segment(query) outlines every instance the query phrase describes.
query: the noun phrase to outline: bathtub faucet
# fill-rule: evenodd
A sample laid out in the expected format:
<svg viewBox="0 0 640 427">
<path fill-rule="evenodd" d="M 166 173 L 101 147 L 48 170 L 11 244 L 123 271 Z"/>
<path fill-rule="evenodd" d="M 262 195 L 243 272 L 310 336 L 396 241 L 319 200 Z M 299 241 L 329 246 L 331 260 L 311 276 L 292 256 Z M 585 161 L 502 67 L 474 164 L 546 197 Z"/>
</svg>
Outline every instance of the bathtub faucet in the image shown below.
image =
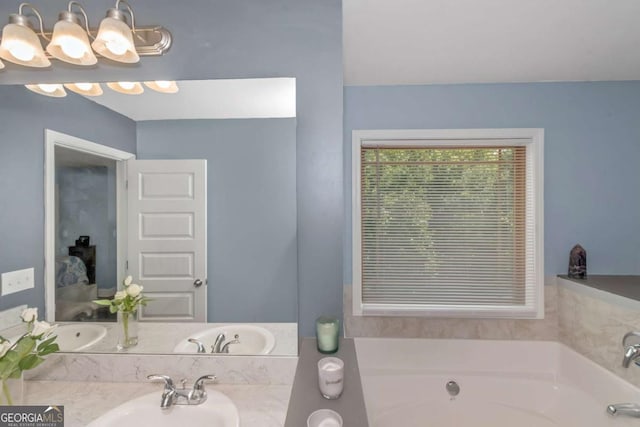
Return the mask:
<svg viewBox="0 0 640 427">
<path fill-rule="evenodd" d="M 640 357 L 640 345 L 635 345 L 627 346 L 625 350 L 624 356 L 623 358 L 622 365 L 624 368 L 628 368 L 631 362 L 639 357 Z"/>
<path fill-rule="evenodd" d="M 640 343 L 634 344 L 629 344 L 629 340 L 630 342 L 633 337 L 636 340 L 640 340 L 640 332 L 628 332 L 623 338 L 622 344 L 625 350 L 622 365 L 624 368 L 628 368 L 631 362 L 640 357 Z"/>
<path fill-rule="evenodd" d="M 620 404 L 612 404 L 607 407 L 607 413 L 611 415 L 611 416 L 622 415 L 636 418 L 640 418 L 640 405 L 633 403 L 622 403 Z"/>
</svg>

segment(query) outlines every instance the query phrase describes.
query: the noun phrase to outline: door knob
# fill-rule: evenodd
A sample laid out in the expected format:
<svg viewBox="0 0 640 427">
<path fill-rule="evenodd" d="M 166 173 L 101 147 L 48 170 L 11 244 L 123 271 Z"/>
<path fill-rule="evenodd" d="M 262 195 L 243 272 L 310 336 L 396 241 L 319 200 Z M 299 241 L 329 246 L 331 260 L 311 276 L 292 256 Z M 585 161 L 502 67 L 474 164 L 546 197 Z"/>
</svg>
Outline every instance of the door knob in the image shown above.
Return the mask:
<svg viewBox="0 0 640 427">
<path fill-rule="evenodd" d="M 202 280 L 198 279 L 196 279 L 193 284 L 195 286 L 193 287 L 198 287 L 202 286 L 203 283 Z"/>
</svg>

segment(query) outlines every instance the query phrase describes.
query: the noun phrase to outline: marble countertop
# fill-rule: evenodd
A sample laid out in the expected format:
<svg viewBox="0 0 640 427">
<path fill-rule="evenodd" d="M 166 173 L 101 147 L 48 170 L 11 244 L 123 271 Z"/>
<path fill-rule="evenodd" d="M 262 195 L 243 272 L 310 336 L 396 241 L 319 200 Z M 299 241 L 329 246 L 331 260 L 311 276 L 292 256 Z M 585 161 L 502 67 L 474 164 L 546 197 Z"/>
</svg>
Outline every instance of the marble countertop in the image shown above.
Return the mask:
<svg viewBox="0 0 640 427">
<path fill-rule="evenodd" d="M 131 399 L 157 391 L 159 398 L 162 390 L 161 385 L 153 383 L 119 383 L 97 382 L 39 381 L 25 381 L 25 403 L 33 405 L 64 405 L 65 415 L 65 427 L 85 426 L 109 410 Z M 241 427 L 282 427 L 284 424 L 292 385 L 249 385 L 215 384 L 209 386 L 227 395 L 238 407 Z"/>
</svg>

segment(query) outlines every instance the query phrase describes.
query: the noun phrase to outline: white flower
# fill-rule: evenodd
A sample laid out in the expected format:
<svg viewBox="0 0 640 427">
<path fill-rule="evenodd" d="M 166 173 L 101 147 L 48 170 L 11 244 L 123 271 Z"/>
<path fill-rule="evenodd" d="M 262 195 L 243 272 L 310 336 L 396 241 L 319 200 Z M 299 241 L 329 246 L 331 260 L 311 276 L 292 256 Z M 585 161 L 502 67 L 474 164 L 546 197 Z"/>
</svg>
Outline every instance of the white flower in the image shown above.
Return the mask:
<svg viewBox="0 0 640 427">
<path fill-rule="evenodd" d="M 126 277 L 123 282 L 125 287 L 129 287 L 127 286 L 131 285 L 132 281 L 133 280 L 131 275 L 130 275 Z"/>
<path fill-rule="evenodd" d="M 36 308 L 28 308 L 24 309 L 21 315 L 21 317 L 24 322 L 27 322 L 36 321 L 38 317 L 37 311 L 39 310 Z"/>
<path fill-rule="evenodd" d="M 142 286 L 135 284 L 131 284 L 126 288 L 126 292 L 130 297 L 135 298 L 142 292 L 143 288 Z"/>
<path fill-rule="evenodd" d="M 35 321 L 33 329 L 31 332 L 31 336 L 35 337 L 42 336 L 43 339 L 50 335 L 57 326 L 57 325 L 51 326 L 48 322 L 44 321 Z"/>
<path fill-rule="evenodd" d="M 0 343 L 0 358 L 4 356 L 12 345 L 11 342 L 7 341 L 3 341 L 5 342 Z"/>
<path fill-rule="evenodd" d="M 116 294 L 114 296 L 114 300 L 121 300 L 125 298 L 127 294 L 124 290 L 123 290 L 116 292 Z"/>
</svg>

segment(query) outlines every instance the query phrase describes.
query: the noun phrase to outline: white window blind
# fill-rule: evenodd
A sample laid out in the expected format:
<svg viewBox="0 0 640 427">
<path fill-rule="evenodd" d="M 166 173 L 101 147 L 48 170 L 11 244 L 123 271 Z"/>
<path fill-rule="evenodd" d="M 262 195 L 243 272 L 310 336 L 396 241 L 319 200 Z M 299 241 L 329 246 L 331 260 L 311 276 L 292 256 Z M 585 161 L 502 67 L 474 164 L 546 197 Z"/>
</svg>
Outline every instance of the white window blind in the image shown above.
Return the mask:
<svg viewBox="0 0 640 427">
<path fill-rule="evenodd" d="M 359 264 L 357 269 L 360 282 L 358 299 L 363 312 L 381 314 L 407 311 L 485 317 L 534 317 L 539 315 L 539 288 L 541 279 L 536 268 L 536 201 L 533 153 L 528 146 L 529 140 L 487 140 L 478 141 L 447 141 L 427 140 L 404 145 L 403 141 L 365 141 L 359 148 Z"/>
</svg>

